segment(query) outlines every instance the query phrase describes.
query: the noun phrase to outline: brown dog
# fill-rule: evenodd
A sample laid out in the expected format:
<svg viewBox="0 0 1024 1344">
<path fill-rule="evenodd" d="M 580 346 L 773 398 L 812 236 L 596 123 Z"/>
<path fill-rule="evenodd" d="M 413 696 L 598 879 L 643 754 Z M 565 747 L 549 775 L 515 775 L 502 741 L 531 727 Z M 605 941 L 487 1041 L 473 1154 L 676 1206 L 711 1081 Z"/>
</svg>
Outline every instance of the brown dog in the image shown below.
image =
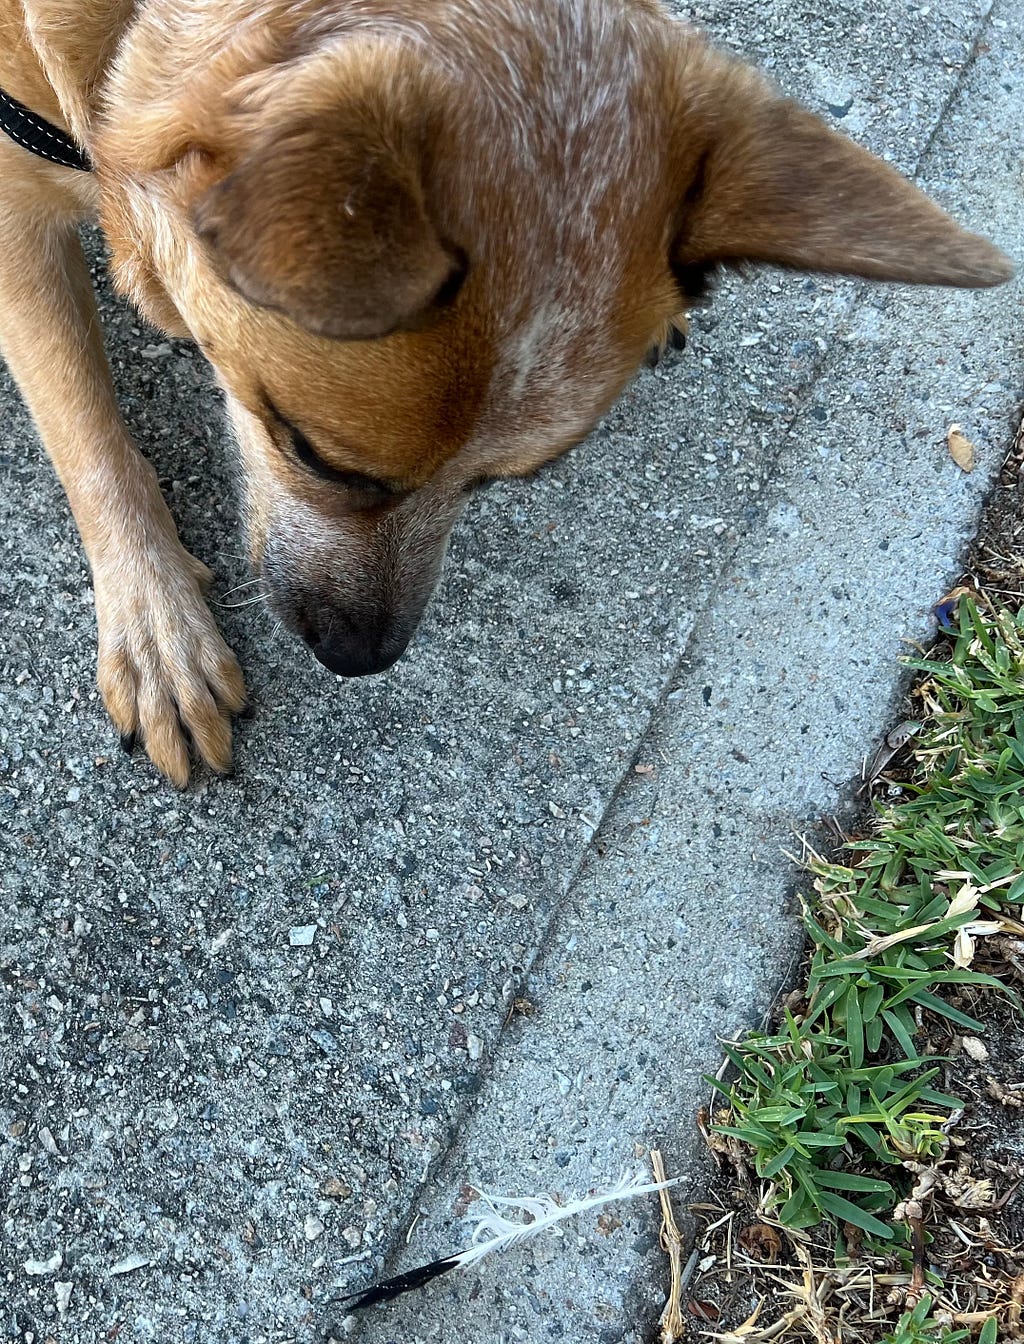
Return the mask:
<svg viewBox="0 0 1024 1344">
<path fill-rule="evenodd" d="M 987 287 L 1010 278 L 1011 266 L 993 245 L 964 231 L 892 170 L 774 93 L 756 73 L 721 56 L 648 0 L 0 0 L 0 89 L 82 146 L 94 171 L 74 171 L 0 133 L 0 340 L 70 500 L 93 572 L 99 633 L 99 687 L 120 732 L 141 735 L 153 762 L 179 786 L 188 781 L 189 739 L 216 770 L 230 766 L 230 715 L 244 704 L 244 681 L 202 598 L 208 571 L 182 548 L 151 469 L 133 446 L 115 403 L 74 223 L 98 212 L 120 284 L 153 323 L 198 342 L 221 379 L 240 444 L 251 557 L 273 607 L 329 668 L 349 676 L 385 670 L 406 647 L 435 584 L 449 532 L 475 485 L 491 477 L 527 474 L 579 441 L 615 399 L 665 325 L 694 299 L 716 267 L 746 260 L 909 282 Z"/>
</svg>

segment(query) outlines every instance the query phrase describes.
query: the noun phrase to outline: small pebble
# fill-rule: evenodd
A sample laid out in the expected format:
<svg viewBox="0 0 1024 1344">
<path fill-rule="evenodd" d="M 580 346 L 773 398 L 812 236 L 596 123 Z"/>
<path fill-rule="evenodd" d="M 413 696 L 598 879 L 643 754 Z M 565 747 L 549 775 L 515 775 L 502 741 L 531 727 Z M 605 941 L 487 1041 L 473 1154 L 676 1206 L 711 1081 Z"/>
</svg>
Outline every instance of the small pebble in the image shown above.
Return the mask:
<svg viewBox="0 0 1024 1344">
<path fill-rule="evenodd" d="M 289 944 L 293 947 L 305 947 L 313 944 L 316 932 L 316 925 L 306 925 L 304 926 L 293 926 L 289 931 Z"/>
<path fill-rule="evenodd" d="M 63 1265 L 63 1254 L 57 1251 L 46 1260 L 32 1259 L 24 1262 L 25 1273 L 31 1276 L 39 1276 L 55 1272 Z"/>
<path fill-rule="evenodd" d="M 126 1274 L 148 1266 L 152 1263 L 151 1258 L 143 1254 L 135 1253 L 124 1258 L 113 1265 L 108 1272 L 111 1276 Z"/>
</svg>

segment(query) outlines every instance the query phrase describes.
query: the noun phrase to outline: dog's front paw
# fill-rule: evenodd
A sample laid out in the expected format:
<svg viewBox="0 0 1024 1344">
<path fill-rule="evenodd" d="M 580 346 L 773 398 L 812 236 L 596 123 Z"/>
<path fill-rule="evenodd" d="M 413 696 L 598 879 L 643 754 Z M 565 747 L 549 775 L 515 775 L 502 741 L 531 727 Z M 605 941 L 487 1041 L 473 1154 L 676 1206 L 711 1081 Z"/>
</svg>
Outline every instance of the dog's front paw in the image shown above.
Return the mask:
<svg viewBox="0 0 1024 1344">
<path fill-rule="evenodd" d="M 237 660 L 221 636 L 203 597 L 211 573 L 176 542 L 142 559 L 122 557 L 114 567 L 93 569 L 99 636 L 98 682 L 105 705 L 128 750 L 139 739 L 156 767 L 181 789 L 187 785 L 190 772 L 190 743 L 214 770 L 225 774 L 231 767 L 231 715 L 246 707 L 246 690 Z"/>
</svg>

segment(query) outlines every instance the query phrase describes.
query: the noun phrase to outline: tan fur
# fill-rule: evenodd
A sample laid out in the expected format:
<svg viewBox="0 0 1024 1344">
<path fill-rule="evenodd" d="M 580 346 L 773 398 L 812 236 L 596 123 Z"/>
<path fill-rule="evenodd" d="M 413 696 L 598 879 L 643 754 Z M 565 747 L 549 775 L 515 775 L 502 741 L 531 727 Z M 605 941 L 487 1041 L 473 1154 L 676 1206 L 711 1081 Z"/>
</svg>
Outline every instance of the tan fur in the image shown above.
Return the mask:
<svg viewBox="0 0 1024 1344">
<path fill-rule="evenodd" d="M 115 405 L 74 222 L 98 212 L 120 284 L 155 323 L 198 341 L 224 385 L 241 452 L 250 554 L 276 609 L 328 664 L 351 673 L 384 669 L 406 646 L 434 586 L 450 530 L 478 478 L 526 474 L 583 438 L 715 266 L 749 260 L 908 281 L 987 286 L 1011 274 L 998 249 L 962 230 L 896 173 L 775 94 L 758 75 L 718 55 L 649 0 L 132 0 L 0 0 L 0 87 L 78 136 L 97 165 L 91 177 L 48 165 L 0 135 L 0 345 L 26 397 L 77 519 L 96 585 L 100 689 L 119 730 L 141 735 L 155 764 L 179 785 L 189 778 L 189 740 L 216 770 L 230 766 L 230 716 L 244 703 L 243 679 L 202 598 L 206 569 L 182 549 L 151 469 L 133 446 Z"/>
</svg>

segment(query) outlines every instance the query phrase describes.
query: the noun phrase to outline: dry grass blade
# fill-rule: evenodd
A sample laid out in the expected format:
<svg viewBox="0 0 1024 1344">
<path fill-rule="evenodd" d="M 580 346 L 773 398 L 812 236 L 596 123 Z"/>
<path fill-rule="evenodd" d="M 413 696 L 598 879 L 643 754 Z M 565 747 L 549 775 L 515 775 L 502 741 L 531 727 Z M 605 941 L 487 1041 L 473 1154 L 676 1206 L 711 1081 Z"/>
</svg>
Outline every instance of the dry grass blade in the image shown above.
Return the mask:
<svg viewBox="0 0 1024 1344">
<path fill-rule="evenodd" d="M 660 1234 L 660 1245 L 669 1257 L 670 1269 L 670 1288 L 667 1300 L 659 1321 L 660 1335 L 660 1344 L 675 1344 L 684 1338 L 685 1326 L 681 1313 L 682 1281 L 682 1259 L 683 1239 L 675 1219 L 667 1189 L 663 1188 L 658 1191 L 662 1214 Z M 655 1182 L 660 1185 L 667 1180 L 664 1164 L 660 1150 L 654 1149 L 650 1153 Z"/>
</svg>

